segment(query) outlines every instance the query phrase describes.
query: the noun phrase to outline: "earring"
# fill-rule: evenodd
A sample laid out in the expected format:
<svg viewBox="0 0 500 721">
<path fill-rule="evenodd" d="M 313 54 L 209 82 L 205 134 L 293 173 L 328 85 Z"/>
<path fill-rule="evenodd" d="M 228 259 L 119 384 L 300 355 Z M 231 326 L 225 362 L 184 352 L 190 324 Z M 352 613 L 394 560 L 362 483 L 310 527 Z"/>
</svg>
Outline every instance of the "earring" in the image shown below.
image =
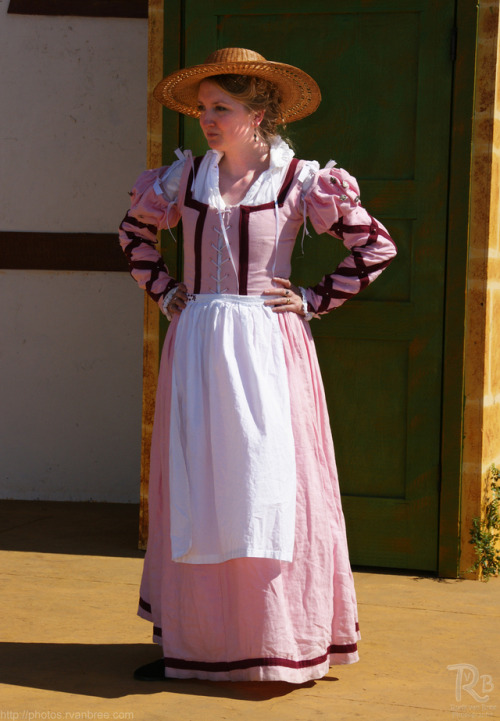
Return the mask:
<svg viewBox="0 0 500 721">
<path fill-rule="evenodd" d="M 257 134 L 256 127 L 254 127 L 254 130 L 253 137 L 255 144 L 257 141 Z"/>
</svg>

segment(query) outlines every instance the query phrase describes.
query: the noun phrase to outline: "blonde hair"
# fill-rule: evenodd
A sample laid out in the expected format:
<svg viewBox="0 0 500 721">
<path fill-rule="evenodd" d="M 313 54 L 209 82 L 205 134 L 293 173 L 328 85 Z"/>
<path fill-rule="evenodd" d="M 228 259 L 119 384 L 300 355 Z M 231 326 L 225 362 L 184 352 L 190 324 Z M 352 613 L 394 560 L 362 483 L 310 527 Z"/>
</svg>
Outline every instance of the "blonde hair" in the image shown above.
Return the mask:
<svg viewBox="0 0 500 721">
<path fill-rule="evenodd" d="M 277 87 L 271 82 L 265 79 L 253 76 L 228 74 L 207 77 L 206 80 L 213 82 L 228 95 L 245 106 L 250 112 L 258 112 L 264 110 L 264 116 L 256 131 L 264 142 L 270 144 L 273 139 L 279 135 L 283 136 L 282 113 L 281 99 Z"/>
</svg>

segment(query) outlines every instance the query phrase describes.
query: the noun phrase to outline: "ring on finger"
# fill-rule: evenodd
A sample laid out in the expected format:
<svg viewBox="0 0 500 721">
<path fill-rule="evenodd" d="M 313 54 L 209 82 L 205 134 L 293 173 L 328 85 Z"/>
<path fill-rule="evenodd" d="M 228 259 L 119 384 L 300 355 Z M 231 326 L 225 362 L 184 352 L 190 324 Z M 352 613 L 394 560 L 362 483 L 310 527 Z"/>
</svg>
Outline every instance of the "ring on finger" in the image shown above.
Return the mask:
<svg viewBox="0 0 500 721">
<path fill-rule="evenodd" d="M 286 299 L 286 304 L 290 304 L 291 303 L 291 299 L 289 298 Z"/>
<path fill-rule="evenodd" d="M 285 297 L 286 296 L 289 296 L 290 294 L 290 292 L 287 288 L 284 292 Z"/>
</svg>

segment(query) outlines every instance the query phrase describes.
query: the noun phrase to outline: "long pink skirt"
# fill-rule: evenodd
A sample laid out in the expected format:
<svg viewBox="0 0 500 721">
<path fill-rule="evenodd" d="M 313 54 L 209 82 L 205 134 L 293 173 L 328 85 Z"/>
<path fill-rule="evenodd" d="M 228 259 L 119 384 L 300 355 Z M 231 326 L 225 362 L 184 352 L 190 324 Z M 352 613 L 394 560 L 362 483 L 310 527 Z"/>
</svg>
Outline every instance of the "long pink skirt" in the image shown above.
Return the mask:
<svg viewBox="0 0 500 721">
<path fill-rule="evenodd" d="M 241 681 L 274 680 L 301 683 L 324 676 L 331 665 L 353 663 L 358 660 L 357 645 L 359 633 L 355 592 L 349 561 L 333 446 L 323 386 L 309 325 L 293 313 L 278 314 L 288 375 L 296 464 L 297 486 L 294 554 L 292 562 L 263 558 L 238 558 L 215 564 L 191 564 L 172 561 L 168 478 L 172 360 L 178 316 L 172 321 L 164 344 L 158 386 L 152 444 L 149 495 L 149 539 L 140 592 L 139 615 L 153 623 L 153 640 L 162 646 L 166 675 L 170 677 Z"/>
</svg>

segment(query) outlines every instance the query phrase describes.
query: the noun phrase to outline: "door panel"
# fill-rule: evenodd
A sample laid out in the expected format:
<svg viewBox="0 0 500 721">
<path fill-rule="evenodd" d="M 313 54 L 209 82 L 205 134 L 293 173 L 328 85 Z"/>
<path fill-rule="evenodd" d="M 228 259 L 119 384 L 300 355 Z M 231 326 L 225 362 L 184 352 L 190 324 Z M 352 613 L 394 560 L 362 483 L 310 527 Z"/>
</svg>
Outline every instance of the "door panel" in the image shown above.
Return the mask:
<svg viewBox="0 0 500 721">
<path fill-rule="evenodd" d="M 312 0 L 306 6 L 286 0 L 257 0 L 236 3 L 225 0 L 186 0 L 185 25 L 186 66 L 200 62 L 216 47 L 239 46 L 255 49 L 266 57 L 300 66 L 317 79 L 324 98 L 316 114 L 288 128 L 300 157 L 317 159 L 324 165 L 331 157 L 359 179 L 363 204 L 388 227 L 398 246 L 399 256 L 381 278 L 358 297 L 312 325 L 325 383 L 336 451 L 352 562 L 358 564 L 437 570 L 441 408 L 441 384 L 450 110 L 452 69 L 449 50 L 455 3 L 451 1 L 350 0 L 349 4 Z M 316 237 L 311 228 L 304 244 L 305 255 L 296 247 L 293 280 L 303 285 L 314 284 L 346 254 L 340 242 L 327 236 Z M 185 119 L 185 146 L 201 154 L 206 148 L 195 120 Z"/>
</svg>

